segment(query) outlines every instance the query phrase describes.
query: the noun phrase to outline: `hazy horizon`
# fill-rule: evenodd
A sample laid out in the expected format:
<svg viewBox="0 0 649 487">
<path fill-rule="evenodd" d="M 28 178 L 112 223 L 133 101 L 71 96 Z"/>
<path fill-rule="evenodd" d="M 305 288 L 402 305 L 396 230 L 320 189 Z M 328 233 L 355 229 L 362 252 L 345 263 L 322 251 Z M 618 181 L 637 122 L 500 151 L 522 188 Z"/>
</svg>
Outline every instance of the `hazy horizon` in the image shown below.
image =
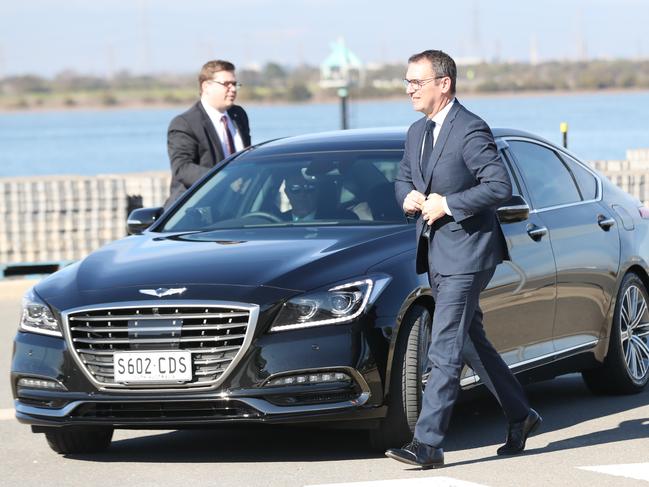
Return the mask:
<svg viewBox="0 0 649 487">
<path fill-rule="evenodd" d="M 419 2 L 397 4 L 387 1 L 297 0 L 188 0 L 182 3 L 169 0 L 70 0 L 59 2 L 44 0 L 25 0 L 0 6 L 0 77 L 25 74 L 36 74 L 49 77 L 66 70 L 102 76 L 125 70 L 135 73 L 194 73 L 207 59 L 220 58 L 231 60 L 239 67 L 260 66 L 271 61 L 286 65 L 319 64 L 328 56 L 332 42 L 343 36 L 348 47 L 365 63 L 403 63 L 411 53 L 429 48 L 443 49 L 458 60 L 471 59 L 530 62 L 623 58 L 636 59 L 649 57 L 649 43 L 643 35 L 649 15 L 649 2 L 641 0 L 547 0 L 542 7 L 532 2 L 459 0 L 442 8 Z"/>
</svg>

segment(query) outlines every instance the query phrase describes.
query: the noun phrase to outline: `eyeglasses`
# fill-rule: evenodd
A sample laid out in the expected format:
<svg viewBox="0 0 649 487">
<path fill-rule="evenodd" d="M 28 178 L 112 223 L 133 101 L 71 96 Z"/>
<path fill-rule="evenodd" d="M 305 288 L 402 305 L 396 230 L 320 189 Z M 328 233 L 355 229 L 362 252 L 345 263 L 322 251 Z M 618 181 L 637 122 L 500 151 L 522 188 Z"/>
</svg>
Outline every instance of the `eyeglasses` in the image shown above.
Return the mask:
<svg viewBox="0 0 649 487">
<path fill-rule="evenodd" d="M 403 79 L 404 87 L 407 88 L 411 85 L 415 88 L 415 90 L 421 89 L 421 87 L 433 80 L 440 79 L 448 76 L 436 76 L 431 78 L 423 79 Z"/>
<path fill-rule="evenodd" d="M 240 88 L 243 85 L 239 82 L 235 81 L 227 81 L 223 82 L 215 80 L 206 80 L 209 82 L 218 84 L 228 89 L 232 87 Z"/>
<path fill-rule="evenodd" d="M 304 183 L 302 184 L 292 184 L 286 186 L 286 190 L 290 193 L 294 195 L 303 194 L 301 193 L 308 194 L 313 193 L 317 188 L 315 184 L 311 183 Z"/>
</svg>

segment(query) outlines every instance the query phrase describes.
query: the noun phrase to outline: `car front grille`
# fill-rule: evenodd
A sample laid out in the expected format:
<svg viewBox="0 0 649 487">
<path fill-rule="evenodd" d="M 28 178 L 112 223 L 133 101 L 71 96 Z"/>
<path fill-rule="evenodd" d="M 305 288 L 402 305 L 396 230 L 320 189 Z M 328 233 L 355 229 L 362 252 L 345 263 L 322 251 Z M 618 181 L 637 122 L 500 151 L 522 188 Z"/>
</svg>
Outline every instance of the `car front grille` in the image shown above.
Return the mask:
<svg viewBox="0 0 649 487">
<path fill-rule="evenodd" d="M 241 306 L 204 304 L 199 305 L 171 304 L 147 305 L 135 306 L 95 308 L 72 312 L 66 315 L 66 324 L 69 337 L 78 360 L 86 372 L 98 385 L 110 388 L 146 389 L 155 388 L 188 388 L 212 386 L 221 383 L 241 351 L 251 327 L 252 309 Z M 188 382 L 160 384 L 133 383 L 121 384 L 114 380 L 113 354 L 119 351 L 166 351 L 170 350 L 190 351 L 192 358 L 192 380 Z"/>
</svg>

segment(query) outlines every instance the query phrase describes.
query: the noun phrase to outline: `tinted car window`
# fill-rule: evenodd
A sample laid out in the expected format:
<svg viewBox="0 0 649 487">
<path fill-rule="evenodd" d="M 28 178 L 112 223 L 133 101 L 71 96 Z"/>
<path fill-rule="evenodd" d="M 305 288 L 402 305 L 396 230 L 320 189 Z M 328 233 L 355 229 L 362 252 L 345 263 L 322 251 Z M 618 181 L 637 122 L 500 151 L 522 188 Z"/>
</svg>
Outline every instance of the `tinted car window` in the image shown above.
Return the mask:
<svg viewBox="0 0 649 487">
<path fill-rule="evenodd" d="M 162 231 L 187 231 L 264 226 L 309 225 L 317 224 L 342 225 L 406 223 L 406 219 L 396 201 L 394 194 L 394 179 L 401 157 L 401 151 L 346 151 L 314 153 L 286 154 L 264 156 L 254 152 L 242 154 L 217 172 L 199 188 L 192 195 L 169 219 Z"/>
<path fill-rule="evenodd" d="M 578 163 L 571 158 L 563 156 L 562 158 L 574 176 L 582 196 L 584 200 L 591 200 L 597 198 L 597 179 L 588 171 Z"/>
<path fill-rule="evenodd" d="M 554 151 L 537 144 L 519 141 L 509 141 L 509 147 L 515 158 L 530 195 L 534 208 L 541 208 L 577 202 L 582 199 L 571 174 L 561 160 Z"/>
</svg>

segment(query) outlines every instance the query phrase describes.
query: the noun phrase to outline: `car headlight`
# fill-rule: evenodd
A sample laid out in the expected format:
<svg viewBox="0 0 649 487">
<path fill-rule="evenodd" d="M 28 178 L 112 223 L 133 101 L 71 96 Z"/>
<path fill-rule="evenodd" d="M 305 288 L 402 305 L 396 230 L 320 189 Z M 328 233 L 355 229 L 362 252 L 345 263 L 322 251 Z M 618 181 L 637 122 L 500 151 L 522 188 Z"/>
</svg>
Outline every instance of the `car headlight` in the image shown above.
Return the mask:
<svg viewBox="0 0 649 487">
<path fill-rule="evenodd" d="M 58 322 L 47 305 L 38 297 L 31 288 L 22 299 L 22 312 L 19 329 L 24 331 L 43 334 L 53 336 L 62 337 L 61 329 Z"/>
<path fill-rule="evenodd" d="M 380 276 L 373 276 L 334 286 L 328 289 L 311 292 L 291 299 L 285 303 L 280 310 L 270 329 L 271 332 L 283 331 L 318 326 L 346 323 L 360 316 L 375 299 L 389 282 L 391 277 L 382 275 Z"/>
</svg>

